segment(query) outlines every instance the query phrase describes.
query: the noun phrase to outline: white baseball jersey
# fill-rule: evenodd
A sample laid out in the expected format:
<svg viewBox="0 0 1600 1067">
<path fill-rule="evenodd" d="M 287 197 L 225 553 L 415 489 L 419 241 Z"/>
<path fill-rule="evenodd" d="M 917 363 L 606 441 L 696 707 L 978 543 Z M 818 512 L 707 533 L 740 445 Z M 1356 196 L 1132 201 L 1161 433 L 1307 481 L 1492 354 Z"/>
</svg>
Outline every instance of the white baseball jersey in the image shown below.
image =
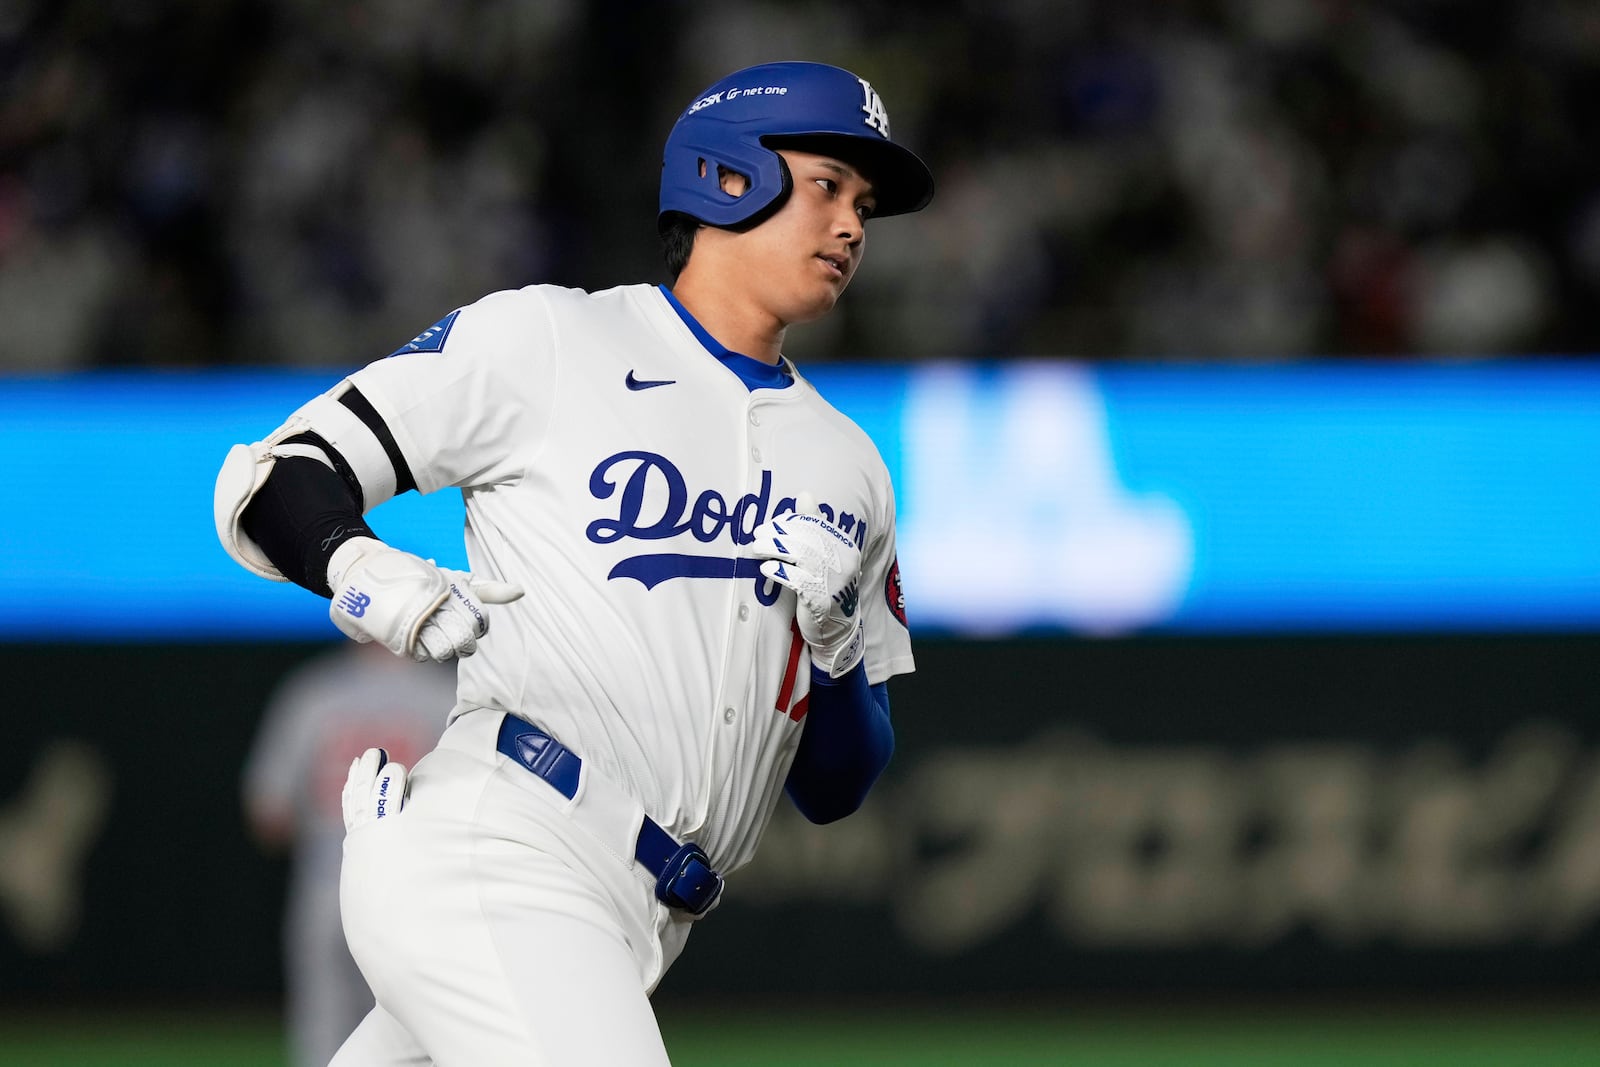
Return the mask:
<svg viewBox="0 0 1600 1067">
<path fill-rule="evenodd" d="M 421 492 L 460 486 L 465 497 L 467 554 L 472 572 L 522 585 L 526 597 L 492 609 L 490 634 L 459 667 L 457 715 L 474 708 L 504 709 L 537 723 L 577 752 L 594 771 L 621 784 L 672 836 L 698 842 L 724 874 L 749 861 L 775 805 L 800 736 L 809 687 L 809 654 L 793 623 L 794 595 L 765 580 L 744 548 L 754 528 L 809 489 L 827 517 L 862 547 L 866 668 L 872 684 L 914 669 L 896 566 L 893 492 L 883 461 L 870 439 L 795 372 L 722 351 L 658 286 L 631 285 L 594 293 L 543 285 L 496 293 L 451 314 L 396 354 L 349 377 L 387 425 Z M 394 473 L 381 448 L 336 440 L 364 483 L 369 508 L 393 491 Z"/>
</svg>

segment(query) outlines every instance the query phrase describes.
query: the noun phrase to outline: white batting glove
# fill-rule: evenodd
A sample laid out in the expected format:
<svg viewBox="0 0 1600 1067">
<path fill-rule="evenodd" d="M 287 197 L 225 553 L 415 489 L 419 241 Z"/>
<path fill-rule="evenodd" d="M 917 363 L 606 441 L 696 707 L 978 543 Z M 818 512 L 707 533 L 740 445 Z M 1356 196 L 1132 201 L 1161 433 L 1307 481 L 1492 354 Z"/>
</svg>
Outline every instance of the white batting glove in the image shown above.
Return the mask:
<svg viewBox="0 0 1600 1067">
<path fill-rule="evenodd" d="M 343 817 L 347 833 L 363 825 L 394 815 L 402 809 L 408 784 L 408 773 L 405 765 L 389 760 L 386 751 L 380 748 L 370 748 L 352 762 L 342 794 Z"/>
<path fill-rule="evenodd" d="M 860 551 L 848 536 L 821 516 L 810 492 L 798 495 L 795 512 L 774 517 L 755 530 L 751 550 L 758 557 L 767 560 L 759 567 L 764 576 L 794 591 L 797 599 L 796 622 L 812 653 L 813 661 L 834 679 L 844 675 L 860 663 L 864 655 L 864 634 L 858 606 L 861 570 Z"/>
<path fill-rule="evenodd" d="M 443 661 L 473 654 L 490 624 L 484 605 L 512 603 L 524 594 L 516 584 L 478 578 L 466 572 L 449 570 L 368 537 L 346 541 L 334 553 L 329 562 L 328 579 L 333 595 L 329 610 L 331 620 L 345 634 L 360 643 L 376 641 L 398 654 L 420 662 Z"/>
</svg>

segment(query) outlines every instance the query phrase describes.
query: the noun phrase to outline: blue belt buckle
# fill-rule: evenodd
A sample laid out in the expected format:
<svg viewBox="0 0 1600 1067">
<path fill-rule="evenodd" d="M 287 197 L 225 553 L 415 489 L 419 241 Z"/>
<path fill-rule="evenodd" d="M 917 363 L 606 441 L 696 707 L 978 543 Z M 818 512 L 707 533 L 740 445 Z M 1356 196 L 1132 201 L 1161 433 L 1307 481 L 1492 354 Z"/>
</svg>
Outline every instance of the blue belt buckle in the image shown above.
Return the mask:
<svg viewBox="0 0 1600 1067">
<path fill-rule="evenodd" d="M 666 863 L 657 879 L 656 895 L 664 904 L 685 910 L 696 916 L 703 915 L 717 899 L 723 887 L 723 878 L 711 868 L 707 854 L 695 844 L 691 842 L 679 847 Z"/>
</svg>

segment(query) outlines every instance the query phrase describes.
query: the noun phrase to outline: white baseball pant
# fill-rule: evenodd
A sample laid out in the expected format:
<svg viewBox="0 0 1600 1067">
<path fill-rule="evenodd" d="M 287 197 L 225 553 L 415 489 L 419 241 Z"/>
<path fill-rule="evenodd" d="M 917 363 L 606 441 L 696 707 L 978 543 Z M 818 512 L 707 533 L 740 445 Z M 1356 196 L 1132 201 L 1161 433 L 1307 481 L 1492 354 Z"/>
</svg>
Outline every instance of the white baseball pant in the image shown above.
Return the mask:
<svg viewBox="0 0 1600 1067">
<path fill-rule="evenodd" d="M 618 1064 L 665 1067 L 669 1062 L 648 996 L 686 939 L 689 922 L 654 899 L 654 879 L 631 860 L 642 808 L 583 767 L 583 778 L 573 801 L 495 750 L 502 713 L 479 709 L 466 713 L 447 729 L 437 748 L 412 768 L 409 799 L 400 814 L 360 826 L 346 837 L 341 889 L 343 924 L 351 951 L 376 996 L 377 1006 L 343 1045 L 330 1067 L 391 1067 L 432 1064 L 442 1067 L 614 1067 Z"/>
</svg>

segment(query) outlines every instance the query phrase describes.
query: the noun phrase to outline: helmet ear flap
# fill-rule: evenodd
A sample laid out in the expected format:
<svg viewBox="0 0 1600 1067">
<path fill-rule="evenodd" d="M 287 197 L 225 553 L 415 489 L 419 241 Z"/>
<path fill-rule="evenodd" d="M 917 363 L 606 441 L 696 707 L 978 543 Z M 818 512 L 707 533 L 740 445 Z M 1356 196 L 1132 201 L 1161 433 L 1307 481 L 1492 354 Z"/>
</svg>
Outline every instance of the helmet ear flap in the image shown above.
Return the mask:
<svg viewBox="0 0 1600 1067">
<path fill-rule="evenodd" d="M 734 232 L 745 232 L 760 224 L 777 212 L 787 201 L 793 190 L 793 178 L 786 161 L 777 151 L 768 149 L 777 160 L 777 169 L 780 180 L 780 187 L 768 202 L 743 219 L 731 225 L 721 227 Z"/>
<path fill-rule="evenodd" d="M 701 224 L 737 233 L 743 233 L 760 224 L 782 207 L 793 191 L 793 178 L 787 163 L 777 151 L 763 148 L 775 161 L 775 167 L 769 168 L 778 181 L 777 191 L 771 192 L 767 201 L 736 220 L 729 222 L 714 222 L 682 209 L 663 210 L 658 217 L 658 231 L 665 232 L 673 215 L 680 214 L 694 219 Z M 736 173 L 744 177 L 747 184 L 744 193 L 732 201 L 737 206 L 747 198 L 758 198 L 767 194 L 762 190 L 771 190 L 772 184 L 771 176 L 763 183 L 754 175 L 748 174 L 744 168 L 731 163 L 720 163 L 708 155 L 701 155 L 698 162 L 701 182 L 704 188 L 715 188 L 724 196 L 729 195 L 721 191 L 720 179 L 710 178 L 714 168 Z"/>
</svg>

